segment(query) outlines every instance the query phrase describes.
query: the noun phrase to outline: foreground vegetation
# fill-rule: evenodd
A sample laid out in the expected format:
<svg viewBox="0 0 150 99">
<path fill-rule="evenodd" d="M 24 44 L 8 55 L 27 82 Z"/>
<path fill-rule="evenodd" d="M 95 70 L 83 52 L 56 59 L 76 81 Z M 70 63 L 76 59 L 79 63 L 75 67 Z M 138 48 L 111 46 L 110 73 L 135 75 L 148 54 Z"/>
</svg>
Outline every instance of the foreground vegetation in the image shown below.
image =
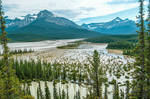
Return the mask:
<svg viewBox="0 0 150 99">
<path fill-rule="evenodd" d="M 31 49 L 29 50 L 26 49 L 22 50 L 16 50 L 10 51 L 10 55 L 20 54 L 31 53 L 35 51 Z M 0 54 L 2 56 L 4 54 Z"/>
</svg>

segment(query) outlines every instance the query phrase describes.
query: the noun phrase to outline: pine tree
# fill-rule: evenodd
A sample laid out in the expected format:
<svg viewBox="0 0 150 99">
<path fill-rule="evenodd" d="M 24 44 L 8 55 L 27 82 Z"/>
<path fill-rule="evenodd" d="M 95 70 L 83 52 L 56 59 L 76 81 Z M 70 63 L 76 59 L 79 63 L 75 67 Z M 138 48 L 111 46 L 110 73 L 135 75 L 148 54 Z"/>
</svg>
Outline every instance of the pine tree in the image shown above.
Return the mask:
<svg viewBox="0 0 150 99">
<path fill-rule="evenodd" d="M 44 99 L 43 92 L 42 91 L 40 81 L 39 84 L 39 88 L 38 86 L 39 95 L 39 99 Z"/>
<path fill-rule="evenodd" d="M 146 92 L 147 93 L 146 97 L 149 98 L 150 96 L 150 70 L 149 72 L 150 68 L 150 0 L 149 1 L 148 10 L 148 14 L 147 22 L 148 24 L 147 29 L 147 33 L 146 37 L 147 35 L 146 40 L 146 47 L 145 51 L 146 49 L 145 54 L 145 59 L 146 73 L 146 77 L 147 81 Z"/>
<path fill-rule="evenodd" d="M 118 83 L 114 80 L 114 86 L 113 95 L 113 99 L 119 99 L 120 98 L 119 95 L 119 87 Z"/>
<path fill-rule="evenodd" d="M 91 78 L 92 81 L 93 79 L 93 90 L 94 94 L 93 92 L 94 96 L 98 99 L 101 99 L 102 97 L 102 87 L 101 89 L 104 78 L 104 75 L 102 67 L 100 64 L 100 59 L 99 54 L 95 49 L 93 56 L 93 60 L 91 62 L 92 65 L 90 74 Z"/>
<path fill-rule="evenodd" d="M 129 99 L 129 97 L 130 85 L 129 81 L 126 81 L 126 99 Z"/>
<path fill-rule="evenodd" d="M 37 99 L 40 99 L 39 87 L 38 89 L 37 87 Z"/>
<path fill-rule="evenodd" d="M 120 99 L 125 99 L 124 96 L 124 91 L 122 90 L 120 90 Z"/>
<path fill-rule="evenodd" d="M 51 99 L 51 97 L 49 89 L 46 81 L 45 82 L 45 99 Z"/>
<path fill-rule="evenodd" d="M 54 99 L 58 99 L 58 95 L 56 85 L 56 81 L 53 82 L 53 88 L 54 86 L 53 91 L 53 95 Z"/>
<path fill-rule="evenodd" d="M 66 99 L 66 95 L 64 89 L 62 91 L 62 98 L 60 99 Z"/>
<path fill-rule="evenodd" d="M 142 99 L 145 95 L 145 84 L 146 86 L 145 81 L 145 33 L 144 18 L 144 0 L 139 0 L 140 5 L 139 10 L 139 16 L 137 17 L 138 19 L 137 27 L 139 27 L 139 30 L 137 31 L 139 36 L 138 43 L 137 47 L 136 48 L 138 55 L 136 55 L 135 70 L 135 74 L 137 75 L 134 75 L 134 78 L 133 85 L 134 83 L 133 87 L 134 85 L 133 89 L 134 87 L 133 91 L 134 95 L 132 95 L 138 98 L 138 99 Z"/>
<path fill-rule="evenodd" d="M 69 99 L 69 88 L 67 84 L 67 97 L 66 95 L 67 99 Z"/>
<path fill-rule="evenodd" d="M 6 26 L 5 25 L 4 13 L 2 10 L 2 0 L 0 0 L 0 23 L 1 39 L 0 37 L 1 41 L 1 42 L 3 50 L 3 60 L 4 62 L 0 69 L 1 70 L 0 73 L 0 99 L 19 99 L 23 98 L 21 96 L 21 89 L 19 81 L 15 74 L 15 72 L 12 68 L 12 65 L 9 58 L 9 49 L 7 44 L 8 42 L 7 36 L 7 32 L 5 30 Z"/>
<path fill-rule="evenodd" d="M 105 84 L 105 88 L 104 99 L 108 99 L 108 86 L 109 85 Z"/>
</svg>

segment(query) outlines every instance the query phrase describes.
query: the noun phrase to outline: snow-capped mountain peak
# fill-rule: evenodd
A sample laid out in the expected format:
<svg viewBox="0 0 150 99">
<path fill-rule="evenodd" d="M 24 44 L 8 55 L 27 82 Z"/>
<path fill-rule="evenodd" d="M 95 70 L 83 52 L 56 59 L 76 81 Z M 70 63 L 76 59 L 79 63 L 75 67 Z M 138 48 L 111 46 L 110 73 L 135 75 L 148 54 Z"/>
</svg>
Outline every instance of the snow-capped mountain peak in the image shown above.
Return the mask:
<svg viewBox="0 0 150 99">
<path fill-rule="evenodd" d="M 9 29 L 13 29 L 23 27 L 28 25 L 36 20 L 40 21 L 38 20 L 44 21 L 49 23 L 58 24 L 56 25 L 66 26 L 79 28 L 79 26 L 73 22 L 67 19 L 62 17 L 58 17 L 51 12 L 47 10 L 43 10 L 41 11 L 37 14 L 29 14 L 25 16 L 20 17 L 12 20 L 13 19 L 6 19 L 6 25 L 8 28 Z"/>
<path fill-rule="evenodd" d="M 111 21 L 107 22 L 96 23 L 84 24 L 81 26 L 86 29 L 91 30 L 102 33 L 107 34 L 120 34 L 124 33 L 122 34 L 136 33 L 136 25 L 134 21 L 127 19 L 122 19 L 118 17 L 117 17 Z"/>
<path fill-rule="evenodd" d="M 116 17 L 113 21 L 123 21 L 120 17 Z"/>
</svg>

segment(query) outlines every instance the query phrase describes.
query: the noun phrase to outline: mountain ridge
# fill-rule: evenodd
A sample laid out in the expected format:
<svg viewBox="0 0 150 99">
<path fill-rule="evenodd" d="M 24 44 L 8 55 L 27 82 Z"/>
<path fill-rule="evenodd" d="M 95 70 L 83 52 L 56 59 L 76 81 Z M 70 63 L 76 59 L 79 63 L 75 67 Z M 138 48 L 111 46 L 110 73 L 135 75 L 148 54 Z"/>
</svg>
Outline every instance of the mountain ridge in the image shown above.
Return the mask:
<svg viewBox="0 0 150 99">
<path fill-rule="evenodd" d="M 101 35 L 100 33 L 89 30 L 84 29 L 82 28 L 72 21 L 71 21 L 68 19 L 61 17 L 59 17 L 55 15 L 49 11 L 47 10 L 42 10 L 44 11 L 40 11 L 37 15 L 28 15 L 26 16 L 22 19 L 9 20 L 9 21 L 7 24 L 8 28 L 7 29 L 9 36 L 12 40 L 22 41 L 23 38 L 23 40 L 34 41 L 43 40 L 60 39 L 67 39 L 82 38 L 86 38 L 99 36 Z M 16 25 L 15 23 L 16 21 Z"/>
<path fill-rule="evenodd" d="M 87 24 L 83 24 L 81 25 L 83 29 L 84 28 L 90 30 L 91 30 L 105 34 L 135 34 L 137 29 L 135 21 L 134 21 L 127 19 L 122 19 L 118 17 L 116 17 L 116 18 L 112 20 L 107 22 L 93 23 Z"/>
</svg>

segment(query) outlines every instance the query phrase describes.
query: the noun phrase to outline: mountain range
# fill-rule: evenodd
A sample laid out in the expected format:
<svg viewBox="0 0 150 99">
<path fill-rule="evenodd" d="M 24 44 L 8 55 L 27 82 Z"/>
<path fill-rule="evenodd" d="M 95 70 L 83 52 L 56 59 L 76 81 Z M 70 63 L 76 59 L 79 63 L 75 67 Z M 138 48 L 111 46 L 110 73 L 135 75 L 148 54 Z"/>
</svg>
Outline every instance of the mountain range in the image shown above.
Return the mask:
<svg viewBox="0 0 150 99">
<path fill-rule="evenodd" d="M 83 38 L 88 38 L 95 37 L 103 35 L 111 35 L 130 34 L 135 34 L 137 29 L 135 21 L 134 21 L 127 19 L 122 19 L 118 17 L 108 22 L 93 23 L 87 24 L 83 24 L 80 26 L 78 25 L 74 22 L 66 18 L 57 16 L 51 12 L 47 10 L 42 10 L 44 11 L 41 11 L 37 14 L 29 14 L 23 17 L 19 18 L 12 19 L 6 18 L 6 25 L 8 33 L 8 37 L 14 41 L 37 41 L 41 40 L 60 39 L 64 39 Z"/>
<path fill-rule="evenodd" d="M 130 20 L 128 19 L 124 19 L 124 20 L 118 17 L 108 22 L 95 23 L 85 24 L 82 25 L 82 28 L 86 29 L 91 30 L 105 34 L 135 34 L 137 29 L 135 21 Z"/>
<path fill-rule="evenodd" d="M 8 37 L 12 39 L 14 41 L 37 41 L 42 40 L 59 39 L 64 39 L 81 38 L 86 38 L 93 37 L 101 35 L 100 33 L 93 31 L 81 28 L 81 26 L 80 26 L 75 23 L 74 22 L 62 17 L 59 17 L 55 15 L 51 12 L 47 10 L 42 10 L 44 11 L 41 11 L 37 14 L 29 15 L 31 14 L 29 14 L 25 16 L 21 19 L 17 18 L 13 20 L 14 19 L 6 19 L 6 24 L 8 33 Z"/>
</svg>

